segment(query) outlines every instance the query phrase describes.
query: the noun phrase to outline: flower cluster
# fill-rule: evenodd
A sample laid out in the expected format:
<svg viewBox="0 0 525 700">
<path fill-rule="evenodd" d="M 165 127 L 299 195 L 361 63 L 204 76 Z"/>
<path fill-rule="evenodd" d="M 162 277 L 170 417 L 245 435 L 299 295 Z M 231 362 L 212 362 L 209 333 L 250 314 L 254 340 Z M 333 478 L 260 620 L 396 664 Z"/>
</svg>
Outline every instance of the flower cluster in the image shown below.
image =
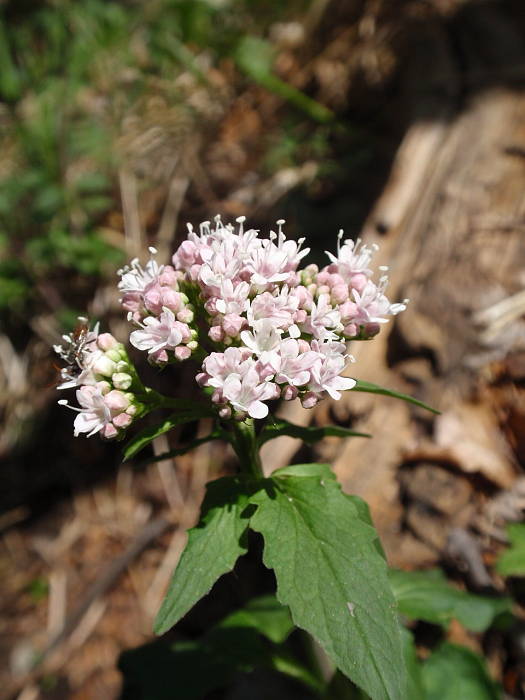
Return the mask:
<svg viewBox="0 0 525 700">
<path fill-rule="evenodd" d="M 118 287 L 122 293 L 121 304 L 128 313 L 128 319 L 133 321 L 138 327 L 130 336 L 131 344 L 141 350 L 146 350 L 152 363 L 165 364 L 170 358 L 169 353 L 179 360 L 187 359 L 197 347 L 197 332 L 191 327 L 194 320 L 194 311 L 187 296 L 181 292 L 179 284 L 184 277 L 170 266 L 159 266 L 152 256 L 143 269 L 137 258 L 132 260 L 130 265 L 120 270 L 119 274 L 121 278 Z M 154 248 L 150 248 L 151 256 L 157 252 Z"/>
<path fill-rule="evenodd" d="M 185 359 L 198 350 L 204 364 L 196 379 L 200 386 L 213 388 L 212 398 L 222 418 L 263 418 L 269 413 L 266 401 L 280 397 L 289 400 L 299 397 L 304 407 L 313 407 L 325 394 L 339 400 L 341 391 L 353 388 L 355 380 L 341 376 L 351 357 L 346 350 L 346 340 L 373 338 L 387 318 L 404 310 L 406 302 L 392 305 L 385 295 L 387 278 L 384 274 L 377 285 L 372 279 L 370 264 L 375 249 L 344 238 L 340 231 L 337 255 L 328 253 L 330 264 L 320 270 L 314 264 L 299 270 L 300 263 L 309 250 L 301 248 L 304 240 L 287 240 L 282 230 L 283 221 L 277 221 L 278 230 L 264 240 L 254 229 L 244 230 L 244 217 L 237 218 L 238 230 L 216 217 L 214 227 L 208 222 L 201 223 L 198 234 L 189 224 L 187 238 L 173 255 L 172 265 L 159 266 L 153 257 L 143 269 L 136 259 L 121 272 L 122 304 L 137 327 L 130 335 L 132 345 L 148 352 L 150 362 L 162 364 L 173 359 Z"/>
<path fill-rule="evenodd" d="M 137 381 L 134 369 L 130 363 L 124 346 L 108 333 L 99 334 L 98 325 L 90 331 L 87 325 L 87 320 L 82 318 L 79 328 L 72 334 L 63 336 L 64 345 L 55 345 L 54 350 L 67 364 L 61 371 L 62 382 L 57 389 L 77 388 L 76 395 L 80 408 L 71 406 L 65 398 L 58 402 L 78 412 L 74 425 L 74 434 L 86 433 L 90 436 L 98 432 L 107 439 L 119 436 L 141 412 L 143 407 L 133 391 L 133 385 Z"/>
</svg>

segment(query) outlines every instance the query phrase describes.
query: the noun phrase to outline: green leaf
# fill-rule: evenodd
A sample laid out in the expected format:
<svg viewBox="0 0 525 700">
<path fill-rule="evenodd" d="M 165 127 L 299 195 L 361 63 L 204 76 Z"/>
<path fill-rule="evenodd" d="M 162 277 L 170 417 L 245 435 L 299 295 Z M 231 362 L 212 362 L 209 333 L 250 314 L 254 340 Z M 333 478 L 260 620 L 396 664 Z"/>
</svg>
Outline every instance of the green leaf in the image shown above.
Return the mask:
<svg viewBox="0 0 525 700">
<path fill-rule="evenodd" d="M 497 570 L 504 576 L 525 576 L 525 523 L 509 524 L 506 531 L 510 541 L 510 547 L 501 554 L 497 562 Z"/>
<path fill-rule="evenodd" d="M 312 465 L 309 477 L 306 465 L 299 465 L 294 475 L 294 466 L 278 471 L 265 481 L 265 488 L 253 495 L 250 502 L 257 506 L 249 525 L 264 537 L 264 564 L 275 571 L 277 582 L 277 598 L 285 605 L 289 605 L 294 623 L 314 636 L 339 668 L 376 700 L 406 700 L 404 662 L 395 602 L 388 581 L 386 563 L 376 547 L 377 534 L 374 528 L 361 519 L 359 509 L 341 492 L 329 465 Z"/>
<path fill-rule="evenodd" d="M 334 113 L 329 109 L 279 78 L 271 71 L 275 54 L 275 49 L 270 43 L 258 37 L 250 36 L 245 36 L 238 42 L 234 54 L 234 58 L 240 69 L 256 82 L 262 85 L 271 92 L 280 96 L 307 114 L 311 118 L 322 123 L 328 122 L 334 119 Z"/>
<path fill-rule="evenodd" d="M 466 628 L 476 632 L 485 631 L 492 623 L 495 617 L 501 613 L 510 610 L 510 600 L 503 598 L 493 598 L 475 595 L 453 588 L 439 570 L 423 572 L 411 572 L 391 570 L 389 574 L 390 583 L 399 607 L 400 613 L 412 619 L 422 620 L 447 627 L 454 617 Z"/>
<path fill-rule="evenodd" d="M 252 600 L 243 608 L 236 611 L 227 617 L 220 623 L 220 627 L 249 627 L 253 628 L 273 642 L 277 644 L 283 643 L 295 627 L 287 607 L 281 605 L 273 595 L 267 595 Z"/>
<path fill-rule="evenodd" d="M 179 412 L 168 417 L 161 423 L 145 428 L 132 438 L 123 448 L 123 461 L 128 460 L 134 456 L 150 443 L 157 437 L 180 425 L 196 421 L 204 417 L 209 417 L 209 411 L 193 410 L 184 412 Z"/>
<path fill-rule="evenodd" d="M 248 503 L 250 491 L 245 482 L 236 477 L 224 477 L 208 484 L 206 496 L 203 502 L 201 520 L 197 527 L 190 530 L 188 534 L 188 541 L 173 576 L 168 592 L 155 621 L 155 632 L 161 635 L 178 622 L 211 588 L 220 576 L 232 570 L 238 558 L 247 551 L 245 541 L 248 519 L 242 515 Z"/>
<path fill-rule="evenodd" d="M 445 643 L 427 659 L 422 668 L 423 683 L 425 691 L 424 700 L 500 700 L 501 695 L 497 687 L 488 674 L 483 659 L 472 651 L 464 647 Z"/>
<path fill-rule="evenodd" d="M 185 454 L 189 451 L 201 445 L 214 440 L 222 439 L 226 439 L 224 432 L 220 429 L 216 429 L 206 436 L 201 438 L 196 438 L 180 448 L 175 448 L 164 453 L 147 458 L 143 463 L 148 464 L 161 461 L 179 456 Z"/>
<path fill-rule="evenodd" d="M 384 388 L 381 387 L 372 383 L 361 380 L 357 380 L 356 384 L 351 391 L 363 392 L 383 395 L 403 400 L 425 409 L 435 414 L 440 414 L 440 411 L 406 394 Z"/>
<path fill-rule="evenodd" d="M 329 436 L 342 437 L 348 437 L 352 436 L 361 437 L 371 437 L 371 435 L 366 433 L 357 432 L 350 429 L 338 426 L 327 426 L 323 427 L 305 426 L 300 426 L 289 422 L 284 419 L 275 419 L 274 423 L 265 426 L 258 437 L 258 442 L 260 446 L 270 440 L 286 435 L 299 439 L 308 444 L 314 444 L 324 438 Z"/>
</svg>

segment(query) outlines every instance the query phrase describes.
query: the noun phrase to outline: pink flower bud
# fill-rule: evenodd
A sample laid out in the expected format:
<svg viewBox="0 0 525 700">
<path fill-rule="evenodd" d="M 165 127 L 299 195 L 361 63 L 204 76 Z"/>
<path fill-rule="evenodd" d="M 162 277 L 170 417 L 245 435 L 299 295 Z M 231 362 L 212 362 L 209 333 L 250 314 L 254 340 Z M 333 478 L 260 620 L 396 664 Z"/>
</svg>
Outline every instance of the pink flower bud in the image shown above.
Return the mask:
<svg viewBox="0 0 525 700">
<path fill-rule="evenodd" d="M 118 341 L 109 333 L 103 333 L 98 336 L 97 341 L 97 345 L 102 351 L 106 351 L 111 349 L 118 345 Z"/>
<path fill-rule="evenodd" d="M 141 306 L 141 301 L 142 301 L 140 293 L 128 291 L 123 294 L 121 301 L 121 306 L 127 311 L 138 312 Z"/>
<path fill-rule="evenodd" d="M 111 439 L 116 437 L 118 435 L 118 431 L 112 423 L 107 423 L 104 427 L 101 432 L 102 436 L 107 439 Z"/>
<path fill-rule="evenodd" d="M 356 323 L 351 323 L 344 327 L 344 335 L 349 338 L 353 338 L 359 334 L 359 329 Z"/>
<path fill-rule="evenodd" d="M 194 319 L 194 313 L 190 308 L 185 307 L 177 313 L 176 318 L 180 321 L 187 324 L 192 323 Z"/>
<path fill-rule="evenodd" d="M 168 362 L 168 355 L 165 349 L 162 349 L 157 351 L 150 354 L 147 360 L 152 364 L 164 364 Z"/>
<path fill-rule="evenodd" d="M 111 411 L 117 412 L 121 412 L 125 411 L 128 407 L 130 403 L 128 399 L 122 391 L 116 390 L 112 390 L 106 395 L 104 399 L 105 403 Z"/>
<path fill-rule="evenodd" d="M 130 415 L 131 416 L 135 416 L 138 410 L 137 406 L 133 404 L 132 404 L 126 409 L 126 413 Z"/>
<path fill-rule="evenodd" d="M 219 417 L 224 420 L 231 418 L 231 408 L 228 406 L 223 406 L 219 411 Z"/>
<path fill-rule="evenodd" d="M 379 323 L 370 322 L 365 324 L 363 331 L 364 331 L 364 336 L 368 339 L 373 337 L 379 333 L 381 327 Z"/>
<path fill-rule="evenodd" d="M 299 310 L 295 312 L 294 316 L 293 316 L 295 323 L 300 324 L 306 323 L 305 322 L 307 318 L 307 313 L 304 309 L 299 309 Z"/>
<path fill-rule="evenodd" d="M 204 307 L 207 313 L 213 316 L 217 315 L 218 312 L 216 306 L 217 298 L 213 297 L 212 297 L 205 302 Z"/>
<path fill-rule="evenodd" d="M 196 375 L 195 379 L 198 385 L 198 386 L 203 387 L 207 385 L 207 382 L 209 378 L 208 374 L 204 372 L 201 372 Z"/>
<path fill-rule="evenodd" d="M 177 285 L 177 275 L 172 266 L 166 265 L 163 269 L 158 278 L 159 283 L 164 286 L 168 286 L 172 287 Z"/>
<path fill-rule="evenodd" d="M 319 398 L 316 393 L 310 392 L 306 392 L 301 399 L 301 403 L 303 408 L 308 409 L 313 408 L 319 402 Z"/>
<path fill-rule="evenodd" d="M 153 281 L 146 289 L 144 293 L 144 304 L 146 308 L 150 311 L 155 314 L 160 314 L 162 310 L 162 289 L 157 281 Z"/>
<path fill-rule="evenodd" d="M 330 287 L 327 285 L 319 285 L 317 288 L 317 295 L 326 294 L 330 294 Z"/>
<path fill-rule="evenodd" d="M 209 336 L 212 341 L 217 343 L 221 342 L 224 338 L 224 333 L 221 325 L 217 325 L 211 327 L 208 333 Z"/>
<path fill-rule="evenodd" d="M 177 360 L 178 360 L 182 361 L 188 359 L 191 355 L 191 351 L 188 347 L 183 345 L 178 345 L 174 350 L 174 354 Z"/>
<path fill-rule="evenodd" d="M 338 284 L 332 287 L 331 298 L 332 302 L 336 304 L 341 304 L 347 301 L 349 296 L 349 292 L 348 287 L 345 283 L 341 284 Z"/>
<path fill-rule="evenodd" d="M 166 307 L 176 313 L 181 309 L 182 305 L 182 301 L 180 293 L 168 287 L 164 288 L 161 288 L 161 303 L 162 307 Z"/>
<path fill-rule="evenodd" d="M 357 273 L 351 277 L 350 286 L 354 289 L 359 293 L 361 293 L 365 287 L 368 281 L 368 279 L 366 275 L 362 273 Z"/>
<path fill-rule="evenodd" d="M 130 425 L 132 418 L 129 414 L 125 413 L 121 413 L 113 418 L 113 424 L 118 428 L 124 428 Z"/>
<path fill-rule="evenodd" d="M 286 385 L 283 389 L 281 395 L 283 399 L 284 400 L 288 401 L 289 400 L 293 400 L 297 397 L 298 393 L 298 391 L 297 387 L 289 385 Z"/>
<path fill-rule="evenodd" d="M 245 321 L 240 315 L 234 314 L 226 314 L 223 319 L 222 326 L 225 334 L 232 338 L 238 337 L 239 334 L 245 323 Z"/>
<path fill-rule="evenodd" d="M 321 270 L 317 276 L 317 283 L 321 285 L 331 285 L 331 275 L 326 268 L 322 270 Z"/>
<path fill-rule="evenodd" d="M 340 314 L 343 321 L 352 319 L 358 316 L 359 310 L 355 303 L 348 300 L 343 304 L 339 307 Z"/>
<path fill-rule="evenodd" d="M 296 342 L 298 342 L 298 346 L 299 350 L 300 353 L 304 353 L 310 350 L 310 345 L 307 341 L 303 339 L 300 339 Z"/>
</svg>

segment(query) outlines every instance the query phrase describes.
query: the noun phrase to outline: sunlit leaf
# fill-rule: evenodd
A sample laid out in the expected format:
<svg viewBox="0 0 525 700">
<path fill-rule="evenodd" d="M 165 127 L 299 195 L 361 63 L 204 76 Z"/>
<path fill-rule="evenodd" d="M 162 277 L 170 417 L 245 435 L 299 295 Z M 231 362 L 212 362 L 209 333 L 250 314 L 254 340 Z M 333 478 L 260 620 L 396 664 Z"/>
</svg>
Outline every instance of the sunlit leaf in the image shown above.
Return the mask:
<svg viewBox="0 0 525 700">
<path fill-rule="evenodd" d="M 225 477 L 208 484 L 207 491 L 202 507 L 202 515 L 199 524 L 188 532 L 188 541 L 172 578 L 170 587 L 155 621 L 155 633 L 162 634 L 173 626 L 209 591 L 218 578 L 233 568 L 239 556 L 246 552 L 245 536 L 249 519 L 242 517 L 247 504 L 250 491 L 241 478 Z"/>
<path fill-rule="evenodd" d="M 369 523 L 362 520 L 358 509 L 342 492 L 329 466 L 315 465 L 308 471 L 307 464 L 276 471 L 265 483 L 265 488 L 257 492 L 249 501 L 258 507 L 250 521 L 250 526 L 264 537 L 264 564 L 275 571 L 277 582 L 277 597 L 284 605 L 288 605 L 295 623 L 315 637 L 338 668 L 377 700 L 406 700 L 404 660 L 395 602 L 388 582 L 386 562 L 376 547 L 377 533 Z"/>
<path fill-rule="evenodd" d="M 357 382 L 351 391 L 363 392 L 383 395 L 402 400 L 425 409 L 436 414 L 441 414 L 438 410 L 409 395 L 399 392 L 381 387 L 372 383 L 361 380 L 356 380 Z"/>
<path fill-rule="evenodd" d="M 295 438 L 297 438 L 308 444 L 314 444 L 324 438 L 329 436 L 342 437 L 371 437 L 369 434 L 355 431 L 350 429 L 338 426 L 326 426 L 322 427 L 310 426 L 300 426 L 289 422 L 284 419 L 275 419 L 274 422 L 265 426 L 258 437 L 259 445 L 263 445 L 267 441 L 286 435 Z"/>
</svg>

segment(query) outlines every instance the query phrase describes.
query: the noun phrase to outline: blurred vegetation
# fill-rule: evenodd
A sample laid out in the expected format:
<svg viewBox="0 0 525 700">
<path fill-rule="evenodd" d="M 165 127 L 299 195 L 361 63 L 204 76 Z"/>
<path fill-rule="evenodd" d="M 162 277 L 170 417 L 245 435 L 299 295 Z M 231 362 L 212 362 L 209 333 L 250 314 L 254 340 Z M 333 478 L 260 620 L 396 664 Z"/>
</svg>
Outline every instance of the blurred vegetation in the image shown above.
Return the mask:
<svg viewBox="0 0 525 700">
<path fill-rule="evenodd" d="M 285 10 L 276 2 L 240 0 L 157 0 L 138 2 L 49 0 L 38 4 L 9 2 L 0 9 L 0 140 L 3 156 L 0 166 L 0 312 L 21 316 L 41 291 L 39 283 L 49 277 L 92 276 L 94 286 L 102 275 L 111 274 L 124 257 L 119 241 L 106 230 L 107 219 L 118 197 L 117 174 L 123 151 L 118 149 L 121 121 L 144 94 L 159 93 L 170 103 L 191 111 L 182 86 L 175 79 L 186 70 L 205 85 L 207 66 L 222 60 L 237 59 L 241 69 L 274 87 L 313 116 L 325 121 L 330 112 L 291 87 L 288 91 L 271 73 L 269 46 L 262 38 L 248 37 L 248 32 L 260 33 L 276 17 L 300 10 L 307 2 L 288 3 Z M 292 159 L 298 145 L 285 136 L 268 160 L 270 168 Z M 254 61 L 252 41 L 265 48 L 263 65 Z"/>
</svg>

